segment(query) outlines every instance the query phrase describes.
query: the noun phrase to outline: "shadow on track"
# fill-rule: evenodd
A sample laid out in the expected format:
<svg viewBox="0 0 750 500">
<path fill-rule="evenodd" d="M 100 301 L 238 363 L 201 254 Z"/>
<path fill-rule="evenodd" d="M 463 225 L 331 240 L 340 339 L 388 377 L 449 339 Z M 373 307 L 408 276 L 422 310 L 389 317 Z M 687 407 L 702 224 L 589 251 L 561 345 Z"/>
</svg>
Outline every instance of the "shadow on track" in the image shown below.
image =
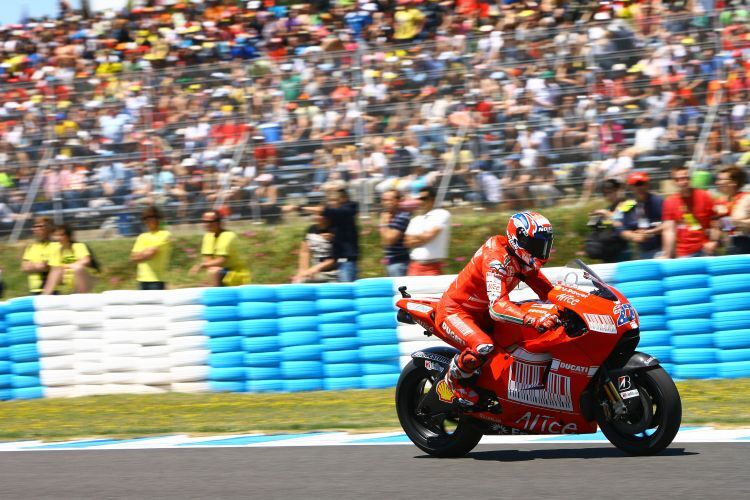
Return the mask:
<svg viewBox="0 0 750 500">
<path fill-rule="evenodd" d="M 615 448 L 605 447 L 592 447 L 590 448 L 570 448 L 525 450 L 511 449 L 471 452 L 464 458 L 485 461 L 513 462 L 528 461 L 540 459 L 544 460 L 553 459 L 581 459 L 626 458 L 630 456 Z M 655 456 L 657 457 L 698 455 L 698 452 L 689 452 L 682 448 L 669 448 Z M 428 455 L 422 455 L 414 458 L 435 458 Z"/>
</svg>

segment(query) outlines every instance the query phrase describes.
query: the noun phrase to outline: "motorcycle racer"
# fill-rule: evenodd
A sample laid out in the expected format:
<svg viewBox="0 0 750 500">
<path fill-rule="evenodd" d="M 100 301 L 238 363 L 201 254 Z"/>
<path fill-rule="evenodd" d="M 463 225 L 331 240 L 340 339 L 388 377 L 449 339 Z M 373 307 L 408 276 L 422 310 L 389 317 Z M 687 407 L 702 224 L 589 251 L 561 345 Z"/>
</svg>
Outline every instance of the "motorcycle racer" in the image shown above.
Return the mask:
<svg viewBox="0 0 750 500">
<path fill-rule="evenodd" d="M 492 339 L 485 331 L 491 330 L 493 320 L 508 322 L 536 328 L 540 333 L 555 327 L 559 322 L 558 317 L 548 311 L 535 310 L 525 313 L 515 304 L 509 300 L 509 294 L 522 280 L 528 284 L 541 300 L 545 300 L 553 286 L 541 272 L 541 268 L 548 261 L 553 241 L 552 227 L 548 219 L 538 213 L 525 211 L 511 216 L 506 227 L 506 234 L 492 236 L 479 249 L 443 295 L 437 307 L 436 322 L 463 352 L 454 357 L 444 380 L 448 387 L 463 405 L 474 406 L 479 400 L 479 396 L 471 387 L 470 383 L 495 347 Z"/>
</svg>

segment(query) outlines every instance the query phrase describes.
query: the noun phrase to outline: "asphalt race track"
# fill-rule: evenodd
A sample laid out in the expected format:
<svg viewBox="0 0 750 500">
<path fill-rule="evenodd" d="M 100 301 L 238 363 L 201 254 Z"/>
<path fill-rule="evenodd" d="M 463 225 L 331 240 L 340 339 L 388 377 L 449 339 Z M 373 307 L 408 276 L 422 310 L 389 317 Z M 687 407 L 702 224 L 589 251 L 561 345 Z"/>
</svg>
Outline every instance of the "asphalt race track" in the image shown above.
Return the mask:
<svg viewBox="0 0 750 500">
<path fill-rule="evenodd" d="M 678 497 L 685 498 L 746 498 L 750 445 L 741 443 L 676 443 L 661 455 L 654 457 L 628 457 L 609 445 L 577 444 L 482 445 L 464 458 L 451 460 L 430 458 L 413 446 L 354 446 L 116 450 L 4 452 L 0 454 L 0 498 L 296 498 L 421 498 L 433 500 L 440 498 L 573 498 L 577 499 Z"/>
</svg>

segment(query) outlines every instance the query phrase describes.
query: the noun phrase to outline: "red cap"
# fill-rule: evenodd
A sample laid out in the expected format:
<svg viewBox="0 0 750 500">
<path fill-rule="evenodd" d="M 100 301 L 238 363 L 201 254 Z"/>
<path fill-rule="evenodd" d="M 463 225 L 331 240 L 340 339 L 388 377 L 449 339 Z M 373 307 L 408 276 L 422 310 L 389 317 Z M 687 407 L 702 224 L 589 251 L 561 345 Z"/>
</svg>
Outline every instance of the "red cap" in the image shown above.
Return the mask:
<svg viewBox="0 0 750 500">
<path fill-rule="evenodd" d="M 649 177 L 647 173 L 642 171 L 635 171 L 630 174 L 627 180 L 627 185 L 632 185 L 636 184 L 640 182 L 649 182 Z"/>
</svg>

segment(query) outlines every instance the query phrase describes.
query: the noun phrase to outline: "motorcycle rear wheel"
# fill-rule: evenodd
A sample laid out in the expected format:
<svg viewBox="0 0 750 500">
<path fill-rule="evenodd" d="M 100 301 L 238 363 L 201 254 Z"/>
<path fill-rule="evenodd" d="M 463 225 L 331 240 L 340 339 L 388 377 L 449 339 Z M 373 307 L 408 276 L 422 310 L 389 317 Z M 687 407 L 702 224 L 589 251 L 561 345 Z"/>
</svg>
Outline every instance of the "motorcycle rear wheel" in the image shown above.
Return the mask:
<svg viewBox="0 0 750 500">
<path fill-rule="evenodd" d="M 447 458 L 464 456 L 478 444 L 482 437 L 482 432 L 477 429 L 465 418 L 461 417 L 457 419 L 445 418 L 438 422 L 430 422 L 427 418 L 417 414 L 418 404 L 437 380 L 428 370 L 410 361 L 403 369 L 396 388 L 396 409 L 401 426 L 406 434 L 415 445 L 425 452 L 436 457 Z"/>
<path fill-rule="evenodd" d="M 636 373 L 632 377 L 641 397 L 643 414 L 636 417 L 627 416 L 627 420 L 606 420 L 602 410 L 597 411 L 597 421 L 603 433 L 614 446 L 628 454 L 640 456 L 657 454 L 670 445 L 677 433 L 681 423 L 682 411 L 680 395 L 673 381 L 663 368 L 659 367 L 651 370 Z"/>
</svg>

